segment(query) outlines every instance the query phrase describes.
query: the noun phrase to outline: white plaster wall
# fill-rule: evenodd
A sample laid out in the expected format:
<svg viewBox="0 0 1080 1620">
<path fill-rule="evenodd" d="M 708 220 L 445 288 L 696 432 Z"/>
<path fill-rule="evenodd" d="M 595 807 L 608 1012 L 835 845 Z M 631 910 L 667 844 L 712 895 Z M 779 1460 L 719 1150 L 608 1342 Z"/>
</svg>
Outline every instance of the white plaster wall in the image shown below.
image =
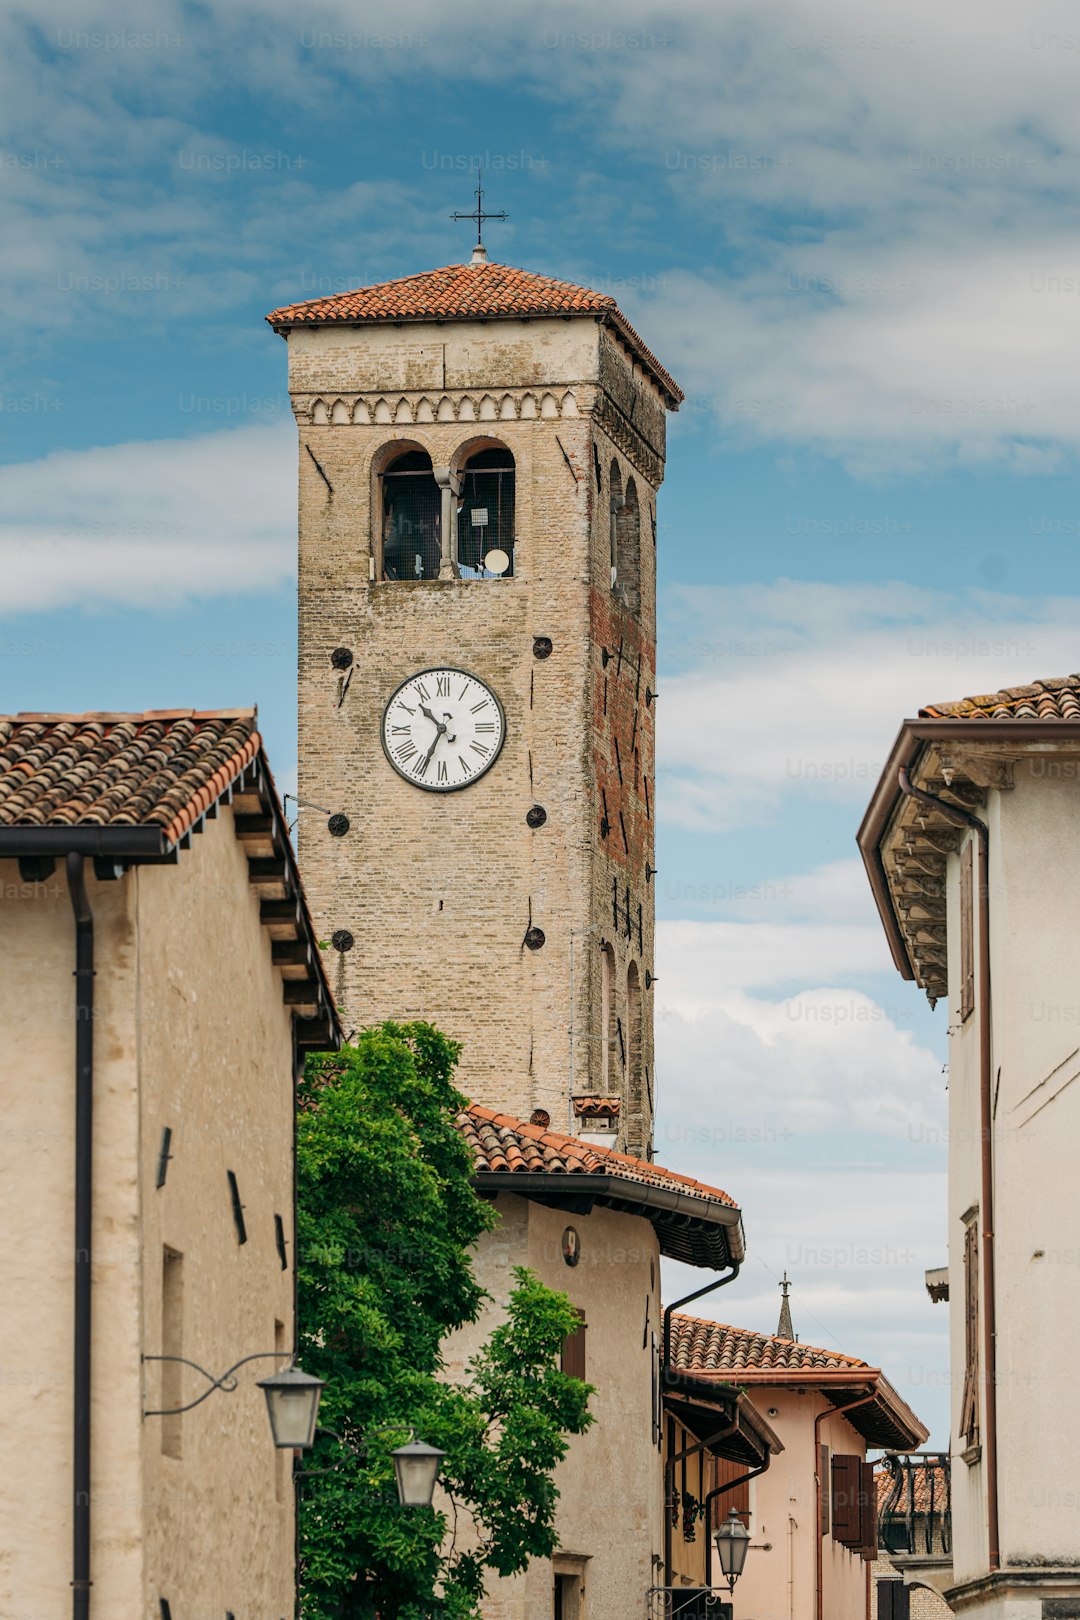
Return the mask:
<svg viewBox="0 0 1080 1620">
<path fill-rule="evenodd" d="M 999 1507 L 1003 1566 L 1041 1561 L 1080 1566 L 1080 1481 L 1076 1469 L 1080 1419 L 1072 1388 L 1080 1321 L 1080 1219 L 1076 1189 L 1076 1151 L 1080 1135 L 1080 999 L 1080 963 L 1074 941 L 1080 905 L 1080 802 L 1076 764 L 1043 752 L 1017 764 L 1012 790 L 991 792 L 982 815 L 990 830 L 990 898 L 993 1031 L 995 1252 L 997 1274 L 998 1442 Z M 957 993 L 950 993 L 949 1256 L 952 1401 L 954 1576 L 957 1585 L 987 1570 L 985 1464 L 964 1465 L 957 1430 L 964 1371 L 963 1212 L 980 1201 L 980 1128 L 978 1062 L 978 1010 L 960 1027 Z M 959 856 L 949 861 L 949 981 L 959 986 Z M 978 1602 L 969 1612 L 1018 1620 L 1040 1612 L 1038 1596 Z"/>
<path fill-rule="evenodd" d="M 1013 791 L 997 795 L 991 899 L 995 1076 L 1000 1066 L 994 1137 L 996 1172 L 996 1254 L 998 1274 L 998 1418 L 1002 1552 L 1006 1562 L 1042 1558 L 1080 1567 L 1080 1409 L 1075 1398 L 1074 1373 L 1080 1341 L 1080 1196 L 1077 1172 L 1080 1127 L 1080 792 L 1075 762 L 1040 756 L 1017 767 Z"/>
<path fill-rule="evenodd" d="M 965 1372 L 964 1213 L 981 1202 L 981 1148 L 978 1005 L 965 1022 L 960 1021 L 960 950 L 959 895 L 962 850 L 948 859 L 947 883 L 950 924 L 948 932 L 949 1029 L 948 1128 L 948 1255 L 950 1270 L 950 1424 L 952 1467 L 953 1570 L 956 1583 L 971 1579 L 987 1569 L 987 1537 L 985 1471 L 981 1459 L 969 1466 L 961 1458 L 966 1446 L 958 1431 Z M 972 853 L 975 898 L 973 948 L 977 965 L 979 948 L 978 847 Z M 995 886 L 1000 852 L 994 824 L 991 834 L 991 888 Z M 996 823 L 996 807 L 992 802 L 985 813 L 989 824 Z M 985 1401 L 979 1388 L 980 1427 L 985 1421 Z"/>
<path fill-rule="evenodd" d="M 662 1462 L 651 1435 L 651 1333 L 660 1331 L 659 1258 L 655 1234 L 646 1220 L 598 1208 L 590 1215 L 571 1215 L 504 1194 L 499 1198 L 500 1226 L 480 1240 L 475 1261 L 478 1278 L 494 1299 L 479 1323 L 447 1341 L 447 1376 L 460 1376 L 466 1363 L 505 1315 L 503 1306 L 513 1284 L 511 1267 L 526 1263 L 544 1283 L 563 1292 L 587 1313 L 587 1379 L 597 1387 L 590 1404 L 596 1420 L 587 1434 L 571 1439 L 569 1455 L 557 1470 L 559 1543 L 565 1553 L 587 1555 L 585 1609 L 589 1620 L 621 1620 L 645 1614 L 646 1593 L 653 1580 L 652 1556 L 662 1554 Z M 551 1620 L 553 1571 L 548 1561 L 535 1561 L 523 1575 L 511 1581 L 492 1579 L 484 1605 L 485 1620 Z M 567 1268 L 561 1257 L 561 1238 L 566 1225 L 574 1225 L 582 1240 L 579 1266 Z"/>
</svg>

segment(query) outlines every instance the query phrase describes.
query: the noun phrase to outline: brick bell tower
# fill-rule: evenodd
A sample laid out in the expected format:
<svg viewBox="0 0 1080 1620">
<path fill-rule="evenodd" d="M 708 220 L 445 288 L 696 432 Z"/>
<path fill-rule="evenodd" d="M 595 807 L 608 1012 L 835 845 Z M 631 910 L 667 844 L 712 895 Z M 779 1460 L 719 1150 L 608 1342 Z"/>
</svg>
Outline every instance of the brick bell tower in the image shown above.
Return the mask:
<svg viewBox="0 0 1080 1620">
<path fill-rule="evenodd" d="M 649 1155 L 653 1130 L 653 1030 L 656 495 L 664 473 L 666 410 L 678 408 L 682 392 L 607 295 L 488 261 L 479 245 L 471 262 L 276 310 L 267 319 L 288 342 L 290 394 L 299 429 L 299 845 L 306 886 L 346 1029 L 386 1018 L 426 1017 L 463 1044 L 459 1082 L 472 1099 L 526 1118 L 543 1109 L 554 1127 Z"/>
</svg>

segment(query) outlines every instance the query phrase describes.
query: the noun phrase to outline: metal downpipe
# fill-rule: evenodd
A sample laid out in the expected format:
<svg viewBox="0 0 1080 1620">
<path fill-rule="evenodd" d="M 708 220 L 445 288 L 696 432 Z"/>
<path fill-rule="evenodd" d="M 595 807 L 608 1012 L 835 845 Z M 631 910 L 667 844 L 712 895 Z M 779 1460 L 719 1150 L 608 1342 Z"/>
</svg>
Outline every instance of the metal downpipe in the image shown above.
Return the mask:
<svg viewBox="0 0 1080 1620">
<path fill-rule="evenodd" d="M 85 856 L 70 851 L 64 860 L 75 923 L 76 961 L 75 1095 L 73 1443 L 73 1547 L 72 1620 L 88 1620 L 90 1612 L 91 1564 L 91 1312 L 92 1237 L 93 1015 L 94 942 L 93 921 L 85 884 Z"/>
</svg>

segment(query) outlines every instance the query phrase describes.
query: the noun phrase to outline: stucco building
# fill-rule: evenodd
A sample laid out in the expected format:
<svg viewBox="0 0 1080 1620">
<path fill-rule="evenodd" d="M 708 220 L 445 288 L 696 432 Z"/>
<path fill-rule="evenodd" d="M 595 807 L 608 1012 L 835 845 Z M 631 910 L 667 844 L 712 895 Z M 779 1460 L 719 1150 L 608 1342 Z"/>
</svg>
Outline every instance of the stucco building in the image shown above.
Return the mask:
<svg viewBox="0 0 1080 1620">
<path fill-rule="evenodd" d="M 285 1620 L 294 1613 L 294 1506 L 289 1456 L 274 1449 L 258 1378 L 287 1363 L 294 1343 L 293 1084 L 302 1053 L 338 1043 L 337 1019 L 253 712 L 136 714 L 21 715 L 0 719 L 0 846 L 4 1073 L 0 1219 L 4 1232 L 0 1365 L 3 1369 L 0 1614 L 104 1620 L 233 1615 L 236 1620 Z M 174 1413 L 210 1387 L 181 1357 L 219 1377 L 245 1355 L 269 1356 L 239 1371 L 236 1393 L 216 1392 L 191 1411 Z"/>
<path fill-rule="evenodd" d="M 1074 1481 L 1080 1425 L 1071 1383 L 1077 1327 L 1074 1144 L 1080 1132 L 1078 1009 L 1071 941 L 1080 894 L 1080 855 L 1075 837 L 1080 766 L 1080 676 L 1070 676 L 925 708 L 903 723 L 858 838 L 897 969 L 949 1007 L 949 1164 L 948 1225 L 952 1414 L 951 1454 L 952 1582 L 946 1594 L 953 1612 L 993 1620 L 1080 1616 L 1080 1562 Z"/>
<path fill-rule="evenodd" d="M 792 1337 L 770 1336 L 677 1313 L 672 1318 L 672 1372 L 702 1386 L 725 1384 L 740 1388 L 783 1443 L 783 1456 L 719 1500 L 725 1514 L 733 1503 L 751 1531 L 750 1553 L 735 1592 L 735 1614 L 748 1620 L 867 1620 L 874 1613 L 872 1571 L 878 1545 L 877 1490 L 867 1448 L 908 1449 L 925 1441 L 928 1432 L 879 1369 L 846 1355 L 798 1343 Z M 690 1585 L 716 1581 L 715 1558 L 705 1537 L 683 1534 L 677 1566 L 679 1576 Z M 721 1468 L 718 1483 L 730 1482 L 731 1473 Z"/>
</svg>

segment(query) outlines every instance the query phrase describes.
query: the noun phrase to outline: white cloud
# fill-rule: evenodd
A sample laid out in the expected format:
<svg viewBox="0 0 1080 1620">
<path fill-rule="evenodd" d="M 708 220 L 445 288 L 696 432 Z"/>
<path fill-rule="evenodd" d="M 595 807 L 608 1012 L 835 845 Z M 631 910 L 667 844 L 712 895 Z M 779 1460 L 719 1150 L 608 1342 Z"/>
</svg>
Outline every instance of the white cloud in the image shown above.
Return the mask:
<svg viewBox="0 0 1080 1620">
<path fill-rule="evenodd" d="M 713 831 L 765 821 L 789 794 L 861 805 L 869 800 L 901 720 L 927 704 L 1071 672 L 1080 661 L 1075 625 L 1080 604 L 1068 598 L 1024 599 L 982 592 L 952 594 L 901 584 L 839 586 L 782 580 L 773 585 L 715 588 L 675 587 L 664 598 L 667 637 L 688 670 L 665 677 L 658 717 L 659 806 L 669 821 Z"/>
<path fill-rule="evenodd" d="M 0 467 L 0 576 L 4 581 L 0 612 L 7 614 L 72 606 L 126 605 L 162 610 L 219 594 L 269 591 L 295 577 L 295 430 L 288 424 L 249 426 L 188 439 L 129 443 L 85 450 L 56 452 L 37 461 Z"/>
<path fill-rule="evenodd" d="M 810 444 L 862 474 L 994 461 L 1026 473 L 1056 467 L 1080 446 L 1080 419 L 1069 359 L 1080 329 L 1074 230 L 1080 133 L 1071 17 L 1061 0 L 1036 0 L 1023 11 L 997 0 L 973 13 L 920 0 L 867 12 L 859 0 L 713 5 L 706 0 L 595 5 L 586 20 L 571 0 L 547 0 L 541 9 L 415 0 L 401 17 L 359 19 L 351 0 L 322 0 L 299 17 L 287 0 L 244 0 L 199 14 L 163 0 L 150 24 L 135 0 L 62 0 L 36 29 L 11 12 L 0 67 L 8 123 L 0 183 L 9 193 L 0 263 L 27 324 L 71 325 L 89 306 L 64 287 L 73 276 L 171 280 L 165 297 L 94 298 L 95 317 L 155 322 L 189 310 L 212 316 L 270 282 L 274 297 L 303 296 L 303 277 L 366 274 L 346 244 L 362 242 L 367 260 L 442 261 L 446 223 L 432 219 L 421 183 L 367 181 L 330 198 L 302 141 L 237 148 L 197 120 L 230 63 L 242 62 L 247 92 L 310 116 L 341 96 L 393 94 L 435 70 L 465 85 L 511 78 L 593 122 L 593 159 L 570 178 L 563 206 L 601 224 L 605 241 L 642 252 L 645 288 L 624 290 L 632 313 L 728 441 Z M 653 208 L 666 191 L 695 223 L 716 229 L 725 278 L 688 273 L 657 244 Z M 640 165 L 635 200 L 597 171 L 608 154 Z M 466 164 L 478 142 L 455 130 L 431 161 Z M 38 60 L 44 51 L 63 59 L 65 98 Z M 17 164 L 36 155 L 61 167 L 25 172 Z M 217 159 L 255 164 L 238 176 L 211 165 Z M 320 249 L 318 264 L 297 263 L 309 244 Z M 205 166 L 184 171 L 181 154 Z"/>
</svg>

